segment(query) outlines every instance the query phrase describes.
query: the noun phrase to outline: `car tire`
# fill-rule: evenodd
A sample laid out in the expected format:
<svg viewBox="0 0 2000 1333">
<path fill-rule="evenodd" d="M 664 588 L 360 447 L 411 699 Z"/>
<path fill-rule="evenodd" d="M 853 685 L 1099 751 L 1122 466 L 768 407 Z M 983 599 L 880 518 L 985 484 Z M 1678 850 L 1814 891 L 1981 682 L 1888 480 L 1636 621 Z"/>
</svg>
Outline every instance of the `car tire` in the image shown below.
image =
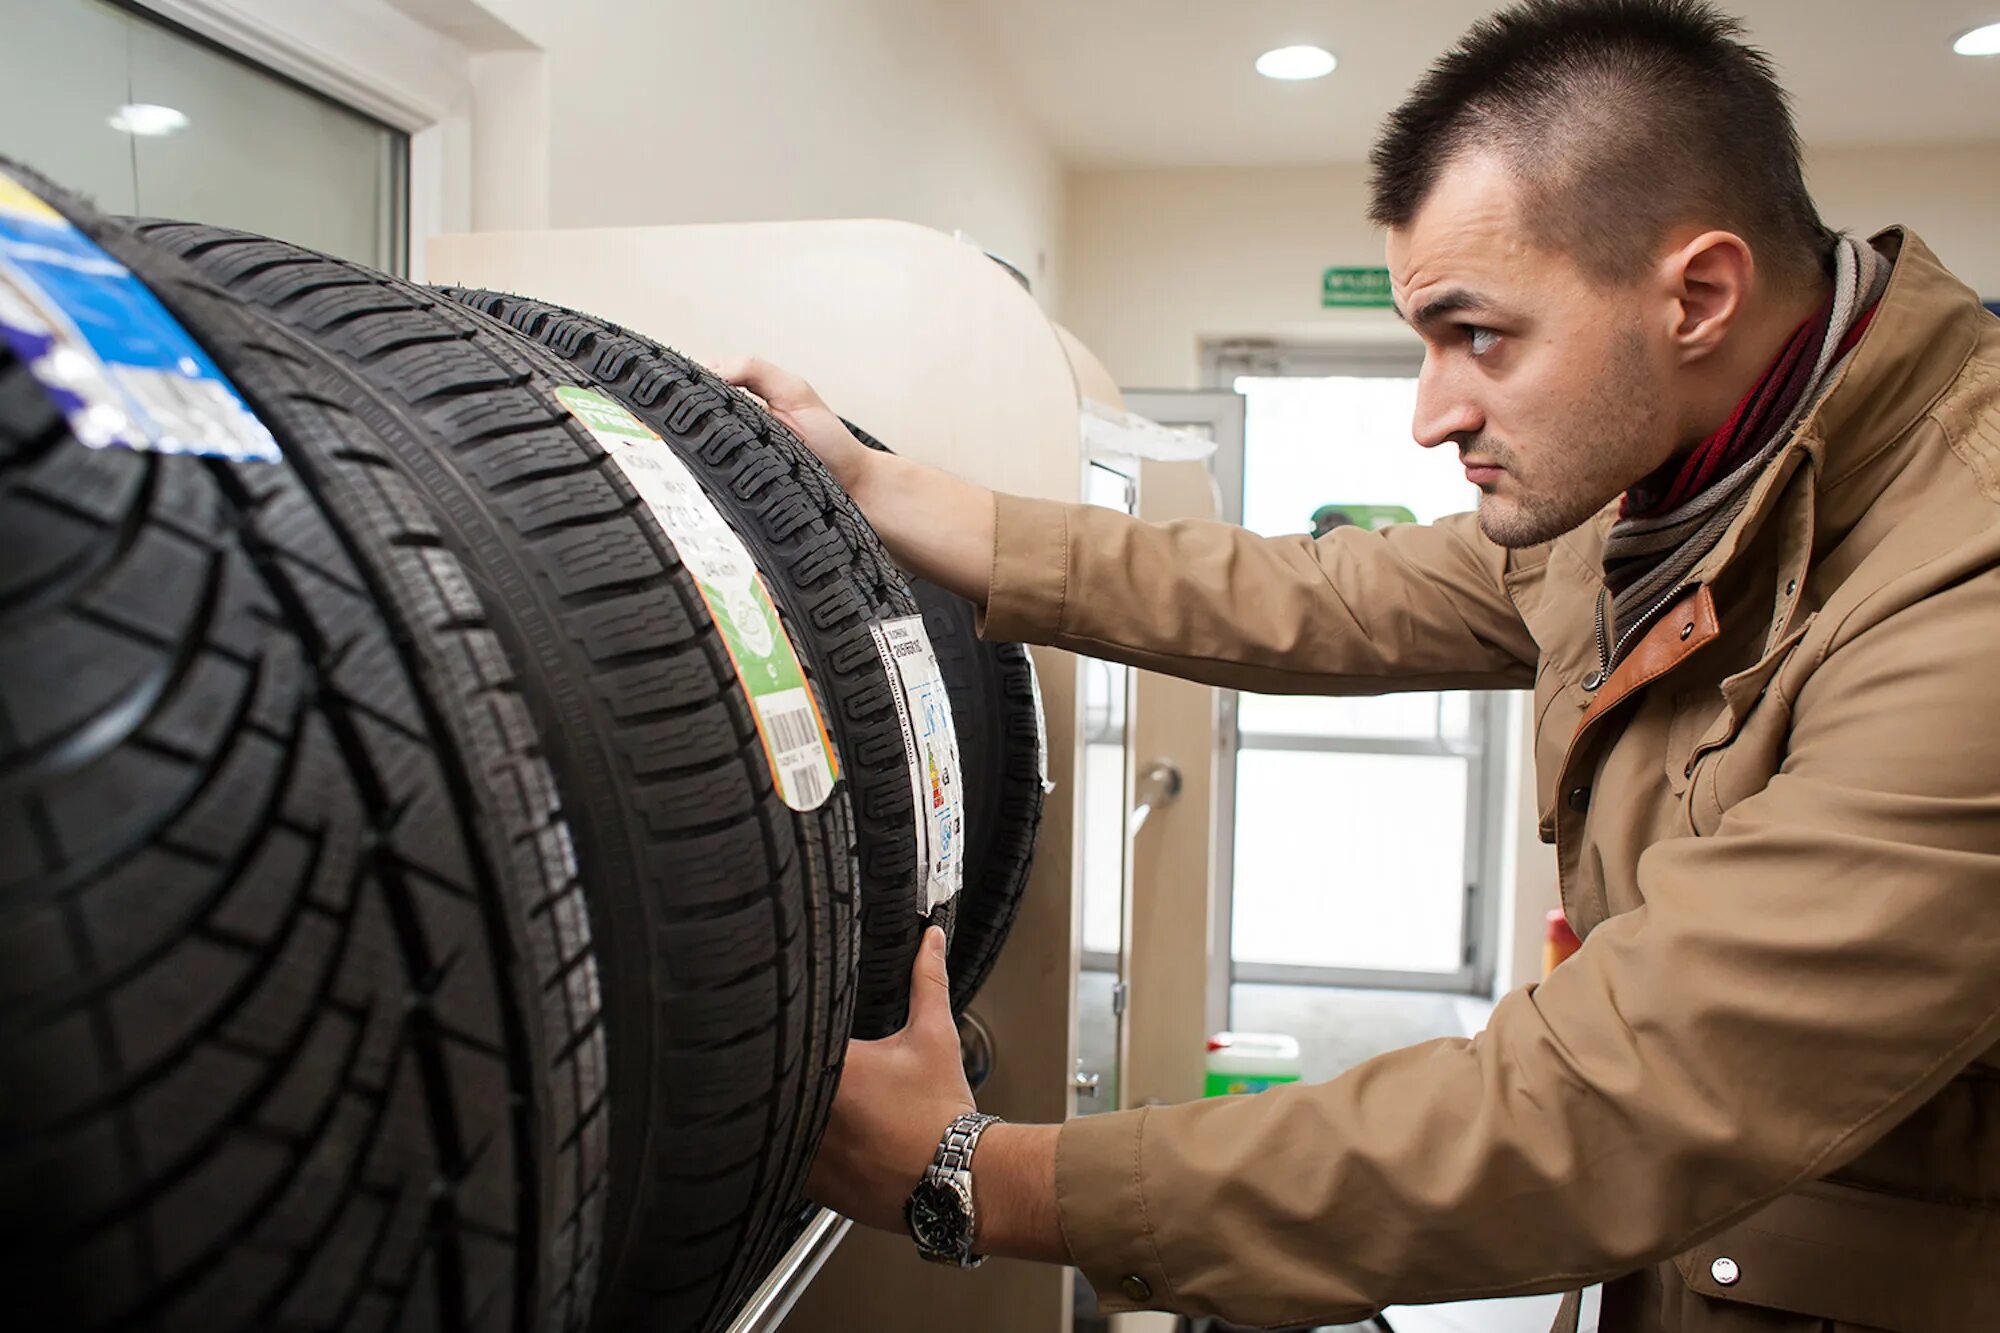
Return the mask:
<svg viewBox="0 0 2000 1333">
<path fill-rule="evenodd" d="M 910 588 L 848 496 L 792 433 L 754 402 L 681 354 L 613 323 L 542 301 L 474 289 L 443 288 L 453 299 L 502 321 L 579 368 L 675 447 L 703 480 L 763 564 L 784 574 L 777 596 L 791 599 L 793 618 L 805 626 L 805 644 L 824 664 L 835 729 L 854 803 L 862 874 L 862 939 L 855 1037 L 884 1038 L 904 1026 L 916 948 L 928 921 L 955 932 L 956 898 L 931 908 L 924 846 L 919 846 L 915 787 L 927 780 L 922 755 L 908 747 L 893 667 L 884 659 L 870 627 L 922 615 Z M 962 776 L 963 764 L 954 747 L 952 763 Z"/>
<path fill-rule="evenodd" d="M 344 376 L 310 349 L 265 327 L 179 264 L 41 178 L 8 171 L 144 281 L 223 371 L 281 447 L 278 462 L 83 447 L 20 359 L 0 351 L 0 834 L 0 1209 L 0 1271 L 19 1327 L 225 1330 L 382 1324 L 443 1330 L 582 1328 L 599 1255 L 606 1163 L 603 1048 L 590 937 L 555 927 L 583 910 L 538 732 L 467 576 L 355 407 Z"/>
<path fill-rule="evenodd" d="M 549 745 L 551 769 L 573 834 L 600 960 L 609 1056 L 611 1169 L 598 1326 L 693 1333 L 719 1324 L 760 1276 L 790 1227 L 835 1091 L 855 1000 L 856 888 L 848 798 L 834 788 L 811 810 L 787 807 L 724 636 L 673 540 L 606 446 L 554 395 L 587 380 L 498 323 L 394 277 L 280 242 L 211 226 L 142 223 L 148 242 L 174 250 L 241 301 L 334 357 L 370 389 L 379 426 L 479 587 Z"/>
</svg>

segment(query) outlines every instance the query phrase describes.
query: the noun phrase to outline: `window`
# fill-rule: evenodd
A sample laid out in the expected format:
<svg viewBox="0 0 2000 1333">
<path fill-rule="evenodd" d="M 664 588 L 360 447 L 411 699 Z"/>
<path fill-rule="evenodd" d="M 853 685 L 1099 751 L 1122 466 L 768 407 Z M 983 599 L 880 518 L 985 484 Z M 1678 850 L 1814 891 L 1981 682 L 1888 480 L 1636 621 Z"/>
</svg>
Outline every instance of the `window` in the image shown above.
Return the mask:
<svg viewBox="0 0 2000 1333">
<path fill-rule="evenodd" d="M 397 273 L 407 266 L 407 136 L 147 15 L 99 0 L 0 0 L 0 153 L 92 197 L 104 211 L 209 222 L 264 233 Z M 166 110 L 121 117 L 121 108 L 136 105 Z"/>
</svg>

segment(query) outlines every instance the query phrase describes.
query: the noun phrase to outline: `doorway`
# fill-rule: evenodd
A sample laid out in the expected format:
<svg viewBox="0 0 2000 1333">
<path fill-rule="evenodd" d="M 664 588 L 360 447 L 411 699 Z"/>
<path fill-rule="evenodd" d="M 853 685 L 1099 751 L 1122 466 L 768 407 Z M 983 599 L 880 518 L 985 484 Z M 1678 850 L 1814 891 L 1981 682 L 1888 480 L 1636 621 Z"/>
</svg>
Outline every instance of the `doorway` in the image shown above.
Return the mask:
<svg viewBox="0 0 2000 1333">
<path fill-rule="evenodd" d="M 1226 900 L 1227 976 L 1239 987 L 1298 985 L 1468 995 L 1489 993 L 1494 971 L 1508 744 L 1504 695 L 1451 690 L 1339 699 L 1234 692 L 1223 698 L 1218 895 Z M 1272 537 L 1347 523 L 1372 528 L 1400 521 L 1426 522 L 1475 507 L 1477 495 L 1448 451 L 1422 451 L 1410 439 L 1421 350 L 1413 344 L 1338 348 L 1241 344 L 1211 346 L 1205 358 L 1210 384 L 1242 397 L 1245 423 L 1239 447 L 1222 444 L 1215 461 L 1227 519 Z"/>
</svg>

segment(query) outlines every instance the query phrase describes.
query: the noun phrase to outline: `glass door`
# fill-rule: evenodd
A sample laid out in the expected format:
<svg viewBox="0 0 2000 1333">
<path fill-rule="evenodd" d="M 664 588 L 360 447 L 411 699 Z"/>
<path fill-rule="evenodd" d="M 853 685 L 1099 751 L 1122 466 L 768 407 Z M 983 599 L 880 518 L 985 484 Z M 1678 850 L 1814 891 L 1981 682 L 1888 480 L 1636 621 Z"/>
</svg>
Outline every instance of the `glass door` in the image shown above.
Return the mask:
<svg viewBox="0 0 2000 1333">
<path fill-rule="evenodd" d="M 1342 699 L 1238 693 L 1224 699 L 1224 783 L 1218 816 L 1226 839 L 1217 872 L 1228 901 L 1228 952 L 1233 980 L 1477 992 L 1491 983 L 1505 748 L 1498 696 L 1457 691 Z M 1218 452 L 1217 470 L 1231 518 L 1261 534 L 1316 533 L 1345 523 L 1370 529 L 1399 521 L 1428 521 L 1473 507 L 1477 498 L 1449 451 L 1422 451 L 1410 438 L 1420 351 L 1398 347 L 1343 353 L 1272 349 L 1211 353 L 1211 372 L 1245 399 L 1245 426 L 1240 450 Z"/>
<path fill-rule="evenodd" d="M 1125 941 L 1124 882 L 1130 843 L 1126 814 L 1130 796 L 1128 721 L 1132 679 L 1129 667 L 1081 656 L 1077 659 L 1078 685 L 1084 701 L 1081 834 L 1082 968 L 1078 986 L 1079 1051 L 1076 1107 L 1080 1115 L 1117 1108 L 1124 1004 L 1121 964 Z M 1132 514 L 1137 506 L 1137 459 L 1092 460 L 1086 472 L 1085 502 Z"/>
</svg>

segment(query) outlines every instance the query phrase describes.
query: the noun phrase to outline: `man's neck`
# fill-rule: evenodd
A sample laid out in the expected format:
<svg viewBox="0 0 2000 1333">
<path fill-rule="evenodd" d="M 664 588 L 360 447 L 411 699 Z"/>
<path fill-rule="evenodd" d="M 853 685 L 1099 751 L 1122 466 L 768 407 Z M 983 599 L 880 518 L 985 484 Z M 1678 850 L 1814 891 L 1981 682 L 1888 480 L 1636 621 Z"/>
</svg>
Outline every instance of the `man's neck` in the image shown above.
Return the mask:
<svg viewBox="0 0 2000 1333">
<path fill-rule="evenodd" d="M 1810 286 L 1766 293 L 1763 301 L 1753 303 L 1717 355 L 1699 387 L 1691 394 L 1688 413 L 1681 426 L 1682 445 L 1674 457 L 1684 457 L 1730 418 L 1738 406 L 1763 379 L 1801 325 L 1818 312 L 1831 293 L 1831 280 L 1823 279 Z"/>
</svg>

